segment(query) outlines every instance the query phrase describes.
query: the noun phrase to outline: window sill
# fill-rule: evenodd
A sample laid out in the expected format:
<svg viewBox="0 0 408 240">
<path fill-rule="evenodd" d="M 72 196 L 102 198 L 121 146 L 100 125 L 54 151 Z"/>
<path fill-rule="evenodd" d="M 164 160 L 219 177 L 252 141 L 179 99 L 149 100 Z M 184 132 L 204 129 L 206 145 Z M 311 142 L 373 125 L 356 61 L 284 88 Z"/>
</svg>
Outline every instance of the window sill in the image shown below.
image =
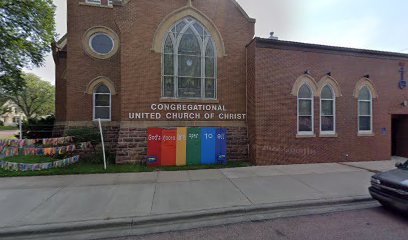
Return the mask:
<svg viewBox="0 0 408 240">
<path fill-rule="evenodd" d="M 297 133 L 296 138 L 313 138 L 317 136 L 314 134 L 298 134 Z"/>
<path fill-rule="evenodd" d="M 336 134 L 320 134 L 319 137 L 322 138 L 336 138 L 339 136 Z"/>
<path fill-rule="evenodd" d="M 103 8 L 113 9 L 113 6 L 107 5 L 97 4 L 93 3 L 79 2 L 79 5 L 86 6 L 96 7 Z"/>
<path fill-rule="evenodd" d="M 181 99 L 165 98 L 161 98 L 160 101 L 162 103 L 207 103 L 212 104 L 210 103 L 217 104 L 219 103 L 219 100 L 213 99 Z"/>
<path fill-rule="evenodd" d="M 113 120 L 107 119 L 101 119 L 101 122 L 110 122 Z M 99 121 L 99 119 L 95 119 L 92 121 L 97 122 Z"/>
<path fill-rule="evenodd" d="M 358 135 L 360 137 L 372 137 L 376 135 L 373 133 L 367 133 L 359 132 Z"/>
</svg>

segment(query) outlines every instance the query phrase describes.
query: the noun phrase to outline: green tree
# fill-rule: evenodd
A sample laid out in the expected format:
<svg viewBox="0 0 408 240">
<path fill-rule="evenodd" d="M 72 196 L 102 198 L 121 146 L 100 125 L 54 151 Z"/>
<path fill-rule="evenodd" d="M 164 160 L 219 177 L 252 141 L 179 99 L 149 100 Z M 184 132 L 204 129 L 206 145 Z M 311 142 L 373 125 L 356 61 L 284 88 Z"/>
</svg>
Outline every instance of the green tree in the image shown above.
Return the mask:
<svg viewBox="0 0 408 240">
<path fill-rule="evenodd" d="M 0 89 L 0 107 L 4 105 L 7 101 L 8 100 L 1 88 Z"/>
<path fill-rule="evenodd" d="M 52 0 L 0 0 L 0 86 L 11 89 L 20 87 L 24 85 L 22 77 L 22 68 L 30 66 L 41 66 L 44 61 L 44 56 L 50 51 L 51 45 L 54 41 L 55 33 L 55 22 L 54 18 L 55 12 L 55 7 Z"/>
<path fill-rule="evenodd" d="M 18 106 L 29 119 L 42 116 L 54 114 L 55 104 L 55 87 L 48 82 L 40 79 L 39 77 L 33 74 L 24 74 L 23 77 L 25 84 L 20 88 L 5 92 L 6 97 L 18 105 Z"/>
<path fill-rule="evenodd" d="M 7 101 L 7 99 L 3 92 L 2 92 L 0 88 L 0 115 L 2 115 L 9 112 L 9 108 L 4 106 L 4 105 Z"/>
<path fill-rule="evenodd" d="M 2 115 L 10 112 L 10 109 L 7 107 L 2 106 L 4 105 L 0 105 L 0 117 Z"/>
</svg>

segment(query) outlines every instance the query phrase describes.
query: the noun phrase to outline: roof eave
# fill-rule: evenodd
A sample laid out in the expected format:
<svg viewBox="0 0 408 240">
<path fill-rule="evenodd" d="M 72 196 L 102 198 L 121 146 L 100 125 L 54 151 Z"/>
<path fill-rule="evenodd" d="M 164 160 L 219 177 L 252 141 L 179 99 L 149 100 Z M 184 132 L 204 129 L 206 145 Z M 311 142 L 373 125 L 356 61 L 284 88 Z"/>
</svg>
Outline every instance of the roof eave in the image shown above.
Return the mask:
<svg viewBox="0 0 408 240">
<path fill-rule="evenodd" d="M 393 52 L 382 51 L 366 49 L 351 48 L 334 46 L 316 44 L 297 42 L 272 39 L 256 37 L 254 40 L 256 41 L 258 47 L 262 48 L 268 46 L 276 48 L 283 47 L 297 49 L 302 49 L 330 51 L 358 54 L 373 55 L 390 57 L 401 58 L 408 58 L 408 54 Z"/>
<path fill-rule="evenodd" d="M 256 19 L 255 18 L 251 18 L 241 6 L 236 0 L 231 0 L 238 9 L 248 21 L 252 23 L 256 23 Z"/>
</svg>

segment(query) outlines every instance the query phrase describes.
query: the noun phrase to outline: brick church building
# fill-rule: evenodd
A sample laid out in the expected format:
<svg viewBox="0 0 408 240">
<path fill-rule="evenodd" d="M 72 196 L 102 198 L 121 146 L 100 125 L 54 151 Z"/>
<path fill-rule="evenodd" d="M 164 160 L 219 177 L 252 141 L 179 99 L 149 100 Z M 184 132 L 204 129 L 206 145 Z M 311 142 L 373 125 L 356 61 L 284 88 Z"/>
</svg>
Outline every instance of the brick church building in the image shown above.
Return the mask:
<svg viewBox="0 0 408 240">
<path fill-rule="evenodd" d="M 68 5 L 68 33 L 53 47 L 56 66 L 56 111 L 57 125 L 64 129 L 96 126 L 96 119 L 101 119 L 110 151 L 115 154 L 117 163 L 142 162 L 147 156 L 147 132 L 149 128 L 204 127 L 223 128 L 227 130 L 227 156 L 230 161 L 250 161 L 257 165 L 352 161 L 385 160 L 394 155 L 408 157 L 408 93 L 404 73 L 408 55 L 404 54 L 299 43 L 254 37 L 255 19 L 249 17 L 235 0 L 69 0 Z"/>
</svg>

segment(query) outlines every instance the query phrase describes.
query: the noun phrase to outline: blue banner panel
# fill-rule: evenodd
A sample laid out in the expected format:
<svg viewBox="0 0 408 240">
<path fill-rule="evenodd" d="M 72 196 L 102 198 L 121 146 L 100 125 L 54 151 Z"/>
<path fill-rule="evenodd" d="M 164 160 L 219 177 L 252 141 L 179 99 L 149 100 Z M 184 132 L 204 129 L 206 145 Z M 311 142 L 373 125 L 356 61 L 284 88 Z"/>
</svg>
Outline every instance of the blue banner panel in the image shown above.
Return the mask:
<svg viewBox="0 0 408 240">
<path fill-rule="evenodd" d="M 216 129 L 214 128 L 202 128 L 201 133 L 201 164 L 207 164 L 205 165 L 211 164 L 215 164 L 216 162 L 216 152 L 215 154 L 216 148 Z"/>
<path fill-rule="evenodd" d="M 226 164 L 227 162 L 227 130 L 223 128 L 221 128 L 216 130 L 216 150 L 215 154 L 216 156 L 216 160 L 217 164 Z"/>
</svg>

